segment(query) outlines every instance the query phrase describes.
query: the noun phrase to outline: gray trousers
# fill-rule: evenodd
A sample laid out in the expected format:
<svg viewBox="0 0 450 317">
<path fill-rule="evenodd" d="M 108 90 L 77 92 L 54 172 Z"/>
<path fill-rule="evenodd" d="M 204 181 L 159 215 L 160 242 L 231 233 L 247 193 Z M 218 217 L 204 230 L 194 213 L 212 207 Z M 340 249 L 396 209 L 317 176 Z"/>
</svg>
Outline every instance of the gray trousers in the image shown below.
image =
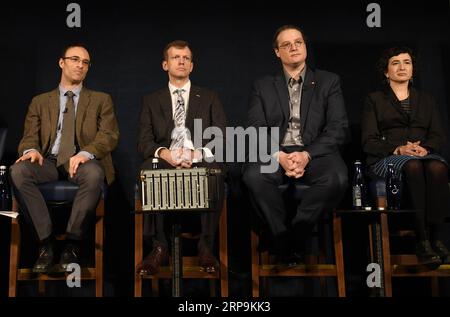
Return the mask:
<svg viewBox="0 0 450 317">
<path fill-rule="evenodd" d="M 101 193 L 102 185 L 104 181 L 104 172 L 102 167 L 97 160 L 91 160 L 79 165 L 77 172 L 72 179 L 62 168 L 56 169 L 55 161 L 45 158 L 42 167 L 37 163 L 32 163 L 29 161 L 22 161 L 11 166 L 10 171 L 11 179 L 16 191 L 16 195 L 22 208 L 30 217 L 35 230 L 38 236 L 39 240 L 43 240 L 51 235 L 53 231 L 52 223 L 48 208 L 44 199 L 41 193 L 37 187 L 37 184 L 64 179 L 79 185 L 79 188 L 74 199 L 70 216 L 66 229 L 67 238 L 77 240 L 83 239 L 84 229 L 87 218 L 94 213 Z"/>
</svg>

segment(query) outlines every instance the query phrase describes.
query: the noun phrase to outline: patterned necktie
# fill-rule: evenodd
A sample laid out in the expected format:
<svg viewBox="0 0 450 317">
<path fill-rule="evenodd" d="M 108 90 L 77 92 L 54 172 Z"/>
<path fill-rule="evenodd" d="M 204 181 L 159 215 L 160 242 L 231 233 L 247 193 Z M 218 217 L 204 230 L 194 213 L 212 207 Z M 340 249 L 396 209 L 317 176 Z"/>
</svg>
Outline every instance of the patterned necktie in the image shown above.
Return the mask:
<svg viewBox="0 0 450 317">
<path fill-rule="evenodd" d="M 185 110 L 185 103 L 182 94 L 186 90 L 182 89 L 176 89 L 173 93 L 177 95 L 176 105 L 174 115 L 174 120 L 175 128 L 172 134 L 172 142 L 170 148 L 170 150 L 182 148 L 186 137 L 185 126 L 185 121 L 186 117 Z"/>
<path fill-rule="evenodd" d="M 74 93 L 71 91 L 67 91 L 65 95 L 67 96 L 66 108 L 64 114 L 62 129 L 60 146 L 57 157 L 57 166 L 65 164 L 75 152 L 74 137 L 75 139 L 75 127 L 74 129 L 75 122 L 75 118 L 74 99 L 73 101 Z"/>
</svg>

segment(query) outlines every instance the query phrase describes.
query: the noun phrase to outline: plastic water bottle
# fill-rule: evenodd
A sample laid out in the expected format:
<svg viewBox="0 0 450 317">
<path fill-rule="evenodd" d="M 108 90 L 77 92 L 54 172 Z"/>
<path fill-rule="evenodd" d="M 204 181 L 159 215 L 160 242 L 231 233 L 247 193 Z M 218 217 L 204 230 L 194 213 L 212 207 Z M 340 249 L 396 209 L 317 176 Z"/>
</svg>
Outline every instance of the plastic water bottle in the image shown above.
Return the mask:
<svg viewBox="0 0 450 317">
<path fill-rule="evenodd" d="M 392 163 L 389 163 L 385 181 L 386 185 L 386 193 L 387 205 L 388 209 L 395 210 L 400 209 L 401 199 L 401 183 L 399 178 L 396 174 Z"/>
<path fill-rule="evenodd" d="M 155 158 L 152 159 L 152 169 L 154 170 L 159 169 L 159 159 L 155 157 Z"/>
<path fill-rule="evenodd" d="M 7 170 L 6 166 L 0 166 L 0 210 L 3 211 L 11 211 L 12 209 L 12 204 L 10 188 L 8 183 Z"/>
<path fill-rule="evenodd" d="M 354 164 L 354 175 L 352 185 L 353 208 L 358 210 L 362 209 L 366 206 L 367 202 L 366 197 L 366 188 L 364 180 L 364 176 L 363 174 L 361 161 L 357 160 Z"/>
</svg>

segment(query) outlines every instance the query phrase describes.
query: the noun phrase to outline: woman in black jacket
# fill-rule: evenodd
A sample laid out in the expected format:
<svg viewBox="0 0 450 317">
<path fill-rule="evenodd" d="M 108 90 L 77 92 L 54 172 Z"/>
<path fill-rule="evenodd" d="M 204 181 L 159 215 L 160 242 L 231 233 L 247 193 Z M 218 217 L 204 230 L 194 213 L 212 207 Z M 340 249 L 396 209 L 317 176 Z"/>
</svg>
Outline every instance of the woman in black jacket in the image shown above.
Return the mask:
<svg viewBox="0 0 450 317">
<path fill-rule="evenodd" d="M 393 163 L 395 172 L 406 182 L 406 187 L 410 194 L 412 207 L 418 210 L 416 214 L 416 233 L 417 237 L 416 254 L 421 262 L 437 264 L 442 262 L 450 264 L 450 253 L 442 241 L 445 237 L 445 228 L 443 223 L 450 212 L 450 195 L 448 183 L 448 164 L 439 154 L 442 145 L 445 141 L 445 133 L 442 127 L 440 115 L 436 104 L 432 97 L 411 87 L 415 58 L 411 50 L 406 47 L 393 47 L 383 52 L 379 62 L 379 70 L 386 84 L 385 90 L 371 93 L 366 99 L 362 116 L 362 142 L 363 150 L 367 156 L 367 165 L 372 173 L 380 177 L 385 177 L 388 163 Z"/>
</svg>

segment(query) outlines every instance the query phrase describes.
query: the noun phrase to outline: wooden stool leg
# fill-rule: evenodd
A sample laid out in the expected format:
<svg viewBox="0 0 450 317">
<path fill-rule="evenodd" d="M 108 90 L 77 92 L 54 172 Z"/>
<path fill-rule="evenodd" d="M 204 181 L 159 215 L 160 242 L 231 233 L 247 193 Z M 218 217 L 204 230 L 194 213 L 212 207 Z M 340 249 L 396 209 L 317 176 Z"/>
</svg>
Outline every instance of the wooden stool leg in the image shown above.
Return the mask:
<svg viewBox="0 0 450 317">
<path fill-rule="evenodd" d="M 435 276 L 434 276 L 432 277 L 431 278 L 431 285 L 432 297 L 439 297 L 439 277 Z"/>
<path fill-rule="evenodd" d="M 211 297 L 216 297 L 217 293 L 216 295 L 216 283 L 215 279 L 209 279 L 210 296 Z"/>
<path fill-rule="evenodd" d="M 227 249 L 228 251 L 227 228 L 227 201 L 228 200 L 224 199 L 223 205 L 220 218 L 219 229 L 219 248 L 220 270 L 220 277 L 221 297 L 228 297 L 228 254 Z"/>
<path fill-rule="evenodd" d="M 20 261 L 20 244 L 21 240 L 20 233 L 19 220 L 16 218 L 11 218 L 11 239 L 10 252 L 9 275 L 9 290 L 8 297 L 15 297 L 17 293 L 17 287 L 18 269 Z M 17 203 L 15 199 L 13 201 L 13 210 L 17 212 Z"/>
<path fill-rule="evenodd" d="M 337 216 L 335 212 L 333 212 L 333 236 L 335 253 L 336 265 L 336 269 L 338 289 L 338 297 L 345 297 L 346 293 L 345 292 L 345 280 L 344 263 L 343 250 L 342 235 L 342 231 L 341 218 Z"/>
<path fill-rule="evenodd" d="M 39 279 L 38 282 L 38 296 L 45 296 L 45 280 Z"/>
<path fill-rule="evenodd" d="M 389 234 L 387 214 L 384 213 L 380 215 L 381 219 L 381 228 L 382 246 L 383 260 L 384 274 L 383 279 L 384 277 L 384 281 L 385 297 L 392 297 L 392 269 L 390 259 L 390 249 Z"/>
<path fill-rule="evenodd" d="M 99 216 L 96 223 L 95 234 L 95 289 L 96 297 L 103 297 L 103 251 L 104 229 L 104 216 Z M 101 208 L 103 211 L 104 205 L 103 199 L 99 202 L 99 206 L 96 208 Z"/>
<path fill-rule="evenodd" d="M 155 296 L 159 296 L 159 279 L 157 277 L 154 277 L 150 280 L 152 281 L 151 285 L 152 283 L 152 296 L 157 297 Z M 142 279 L 141 280 L 142 282 Z"/>
<path fill-rule="evenodd" d="M 143 259 L 143 213 L 136 213 L 134 217 L 135 225 L 135 260 L 134 273 L 133 271 L 134 277 L 134 297 L 142 297 L 142 277 L 138 274 L 136 274 L 136 270 L 137 266 Z M 136 200 L 135 210 L 140 212 L 141 208 L 141 204 L 140 200 Z"/>
<path fill-rule="evenodd" d="M 252 273 L 252 296 L 255 297 L 259 297 L 260 295 L 260 286 L 259 273 L 260 257 L 258 249 L 259 239 L 258 235 L 252 230 L 251 233 L 251 245 Z"/>
</svg>

